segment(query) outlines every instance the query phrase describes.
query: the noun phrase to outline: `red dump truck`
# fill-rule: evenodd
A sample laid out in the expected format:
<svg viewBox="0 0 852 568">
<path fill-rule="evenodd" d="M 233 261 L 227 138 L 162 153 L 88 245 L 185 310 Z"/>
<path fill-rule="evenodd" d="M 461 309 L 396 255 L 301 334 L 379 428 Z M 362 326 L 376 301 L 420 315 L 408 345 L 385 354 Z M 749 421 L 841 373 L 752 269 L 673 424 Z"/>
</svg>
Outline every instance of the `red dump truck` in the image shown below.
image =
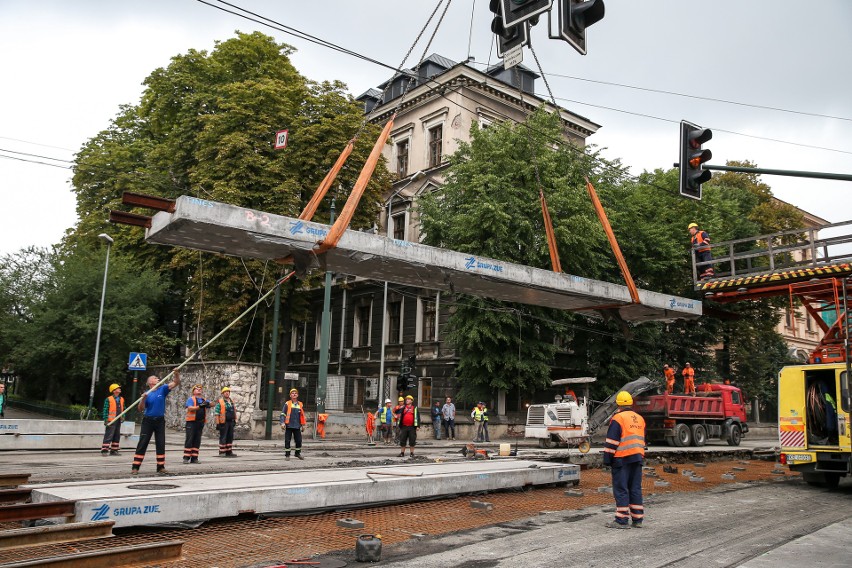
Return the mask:
<svg viewBox="0 0 852 568">
<path fill-rule="evenodd" d="M 666 441 L 669 445 L 678 447 L 693 446 L 703 446 L 709 438 L 726 440 L 729 445 L 738 446 L 744 434 L 748 432 L 743 395 L 740 389 L 734 386 L 719 384 L 704 384 L 698 386 L 696 396 L 660 394 L 642 395 L 634 398 L 634 410 L 643 416 L 646 422 L 646 438 L 652 442 Z"/>
</svg>

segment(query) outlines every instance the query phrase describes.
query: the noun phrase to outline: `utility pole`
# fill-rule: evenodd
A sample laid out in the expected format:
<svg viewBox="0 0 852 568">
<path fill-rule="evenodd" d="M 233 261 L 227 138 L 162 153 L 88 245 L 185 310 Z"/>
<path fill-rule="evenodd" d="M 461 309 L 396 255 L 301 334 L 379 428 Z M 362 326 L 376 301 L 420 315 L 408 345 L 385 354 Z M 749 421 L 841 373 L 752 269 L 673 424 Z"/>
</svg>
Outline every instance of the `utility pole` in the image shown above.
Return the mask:
<svg viewBox="0 0 852 568">
<path fill-rule="evenodd" d="M 278 328 L 280 309 L 281 285 L 277 282 L 274 299 L 274 309 L 272 327 L 270 365 L 268 377 L 267 400 L 267 410 L 265 436 L 266 440 L 272 440 L 272 425 L 275 394 L 277 359 L 278 337 Z"/>
</svg>

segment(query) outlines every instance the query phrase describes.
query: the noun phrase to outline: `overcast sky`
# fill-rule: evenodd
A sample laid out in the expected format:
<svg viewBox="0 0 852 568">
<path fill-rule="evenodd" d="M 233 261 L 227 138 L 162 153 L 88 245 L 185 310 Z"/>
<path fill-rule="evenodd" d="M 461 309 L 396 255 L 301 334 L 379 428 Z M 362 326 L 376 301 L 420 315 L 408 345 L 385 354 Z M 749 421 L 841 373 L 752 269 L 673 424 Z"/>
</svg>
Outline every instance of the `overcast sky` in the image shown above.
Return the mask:
<svg viewBox="0 0 852 568">
<path fill-rule="evenodd" d="M 789 0 L 606 0 L 606 17 L 588 30 L 588 56 L 580 56 L 567 43 L 546 38 L 546 19 L 533 29 L 532 41 L 559 104 L 603 126 L 588 142 L 606 148 L 606 157 L 622 159 L 634 172 L 670 167 L 677 160 L 679 120 L 685 119 L 714 130 L 712 164 L 748 159 L 763 167 L 852 174 L 852 70 L 852 1 L 826 0 L 811 3 Z M 146 76 L 189 48 L 212 50 L 215 41 L 231 38 L 235 31 L 260 31 L 298 48 L 292 60 L 300 72 L 312 80 L 343 80 L 355 96 L 389 78 L 385 68 L 307 42 L 192 0 L 1 0 L 0 7 L 0 196 L 4 214 L 0 229 L 0 255 L 31 245 L 47 246 L 56 243 L 77 220 L 69 170 L 10 158 L 46 162 L 67 167 L 82 144 L 107 126 L 122 104 L 138 104 Z M 231 0 L 233 4 L 396 67 L 436 5 L 438 0 L 313 0 L 309 2 L 253 0 Z M 480 63 L 495 63 L 487 0 L 453 0 L 430 50 L 458 62 L 471 55 Z M 763 176 L 778 197 L 832 222 L 852 219 L 852 193 L 849 182 Z M 590 82 L 621 84 L 694 96 L 685 97 Z M 524 64 L 536 70 L 536 63 L 527 49 Z M 411 56 L 418 59 L 425 44 L 420 42 Z M 545 84 L 539 79 L 536 91 L 546 96 Z M 697 96 L 744 104 L 700 100 Z"/>
</svg>

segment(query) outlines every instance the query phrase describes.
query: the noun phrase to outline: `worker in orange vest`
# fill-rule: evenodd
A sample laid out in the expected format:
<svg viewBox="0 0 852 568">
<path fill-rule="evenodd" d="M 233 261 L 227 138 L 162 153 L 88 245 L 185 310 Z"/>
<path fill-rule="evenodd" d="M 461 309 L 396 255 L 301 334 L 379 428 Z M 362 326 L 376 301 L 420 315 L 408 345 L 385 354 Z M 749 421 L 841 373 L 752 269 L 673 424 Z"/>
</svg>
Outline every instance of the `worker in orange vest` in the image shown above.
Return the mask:
<svg viewBox="0 0 852 568">
<path fill-rule="evenodd" d="M 675 369 L 664 363 L 663 370 L 666 383 L 666 394 L 672 394 L 674 389 L 675 381 Z"/>
<path fill-rule="evenodd" d="M 710 263 L 712 260 L 712 255 L 710 247 L 710 238 L 707 232 L 699 229 L 698 223 L 692 223 L 688 225 L 688 230 L 691 236 L 691 241 L 692 247 L 695 251 L 696 263 Z M 700 279 L 711 278 L 714 276 L 714 268 L 712 264 L 701 264 L 697 269 Z"/>
<path fill-rule="evenodd" d="M 222 388 L 221 395 L 214 408 L 214 415 L 216 418 L 216 427 L 219 432 L 219 456 L 224 457 L 233 458 L 238 456 L 233 451 L 233 442 L 237 417 L 235 406 L 231 396 L 231 388 L 226 386 Z"/>
<path fill-rule="evenodd" d="M 682 373 L 684 381 L 684 394 L 690 394 L 694 396 L 696 392 L 694 380 L 695 372 L 690 363 L 686 362 Z"/>
<path fill-rule="evenodd" d="M 120 429 L 123 419 L 117 421 L 111 425 L 108 424 L 124 411 L 125 407 L 125 403 L 123 397 L 121 397 L 121 387 L 115 383 L 110 385 L 109 389 L 110 395 L 105 401 L 103 408 L 103 415 L 105 427 L 105 432 L 102 444 L 101 455 L 105 456 L 110 455 L 119 455 L 120 439 Z"/>
<path fill-rule="evenodd" d="M 191 395 L 186 402 L 185 444 L 183 458 L 183 463 L 199 463 L 198 457 L 203 430 L 206 422 L 206 409 L 210 407 L 211 403 L 202 396 L 202 392 L 203 388 L 201 384 L 197 384 L 192 387 Z"/>
<path fill-rule="evenodd" d="M 298 389 L 292 388 L 289 392 L 290 399 L 286 401 L 282 410 L 280 420 L 280 424 L 285 433 L 285 460 L 289 460 L 290 456 L 291 440 L 295 440 L 295 457 L 300 460 L 305 459 L 301 456 L 302 436 L 306 420 L 303 404 L 298 399 Z"/>
<path fill-rule="evenodd" d="M 616 401 L 618 408 L 610 423 L 607 433 L 603 453 L 603 464 L 611 468 L 613 493 L 616 503 L 615 520 L 604 524 L 609 528 L 626 529 L 631 527 L 638 528 L 643 527 L 644 513 L 642 490 L 642 471 L 644 459 L 645 439 L 645 422 L 642 416 L 632 411 L 633 399 L 631 394 L 625 391 L 617 393 Z"/>
</svg>

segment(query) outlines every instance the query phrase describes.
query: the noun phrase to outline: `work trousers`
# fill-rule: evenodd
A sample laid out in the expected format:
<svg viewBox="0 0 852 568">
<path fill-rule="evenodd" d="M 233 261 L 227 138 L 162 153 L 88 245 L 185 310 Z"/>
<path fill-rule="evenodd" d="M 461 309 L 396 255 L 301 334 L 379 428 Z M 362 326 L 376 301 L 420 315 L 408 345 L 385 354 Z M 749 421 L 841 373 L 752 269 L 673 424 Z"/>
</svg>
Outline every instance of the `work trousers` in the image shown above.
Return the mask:
<svg viewBox="0 0 852 568">
<path fill-rule="evenodd" d="M 413 449 L 416 444 L 417 434 L 415 426 L 399 426 L 400 434 L 400 446 L 404 449 L 408 445 Z"/>
<path fill-rule="evenodd" d="M 696 392 L 694 381 L 694 378 L 685 378 L 684 381 L 684 394 L 695 394 Z"/>
<path fill-rule="evenodd" d="M 190 422 L 186 422 L 186 431 L 185 444 L 183 458 L 186 459 L 193 459 L 197 460 L 204 426 L 204 422 L 196 421 L 192 421 Z"/>
<path fill-rule="evenodd" d="M 642 523 L 644 516 L 642 489 L 642 475 L 643 461 L 639 461 L 612 468 L 612 484 L 616 505 L 615 521 L 621 524 L 626 524 L 632 519 L 633 523 L 638 524 Z"/>
<path fill-rule="evenodd" d="M 165 468 L 165 422 L 163 416 L 154 417 L 144 416 L 142 420 L 139 441 L 135 452 L 133 464 L 133 469 L 138 469 L 140 468 L 152 436 L 155 438 L 156 460 L 158 470 Z"/>
<path fill-rule="evenodd" d="M 101 451 L 106 452 L 112 451 L 117 452 L 120 446 L 120 433 L 121 421 L 117 421 L 110 425 L 106 426 Z"/>
<path fill-rule="evenodd" d="M 300 455 L 302 444 L 302 433 L 300 428 L 293 428 L 287 427 L 285 430 L 285 456 L 290 456 L 291 438 L 295 443 L 295 455 Z"/>
<path fill-rule="evenodd" d="M 490 442 L 486 421 L 481 421 L 476 423 L 477 427 L 475 442 Z"/>
<path fill-rule="evenodd" d="M 455 438 L 455 419 L 444 419 L 442 423 L 444 428 L 445 436 L 447 438 Z"/>
<path fill-rule="evenodd" d="M 233 444 L 235 425 L 235 421 L 231 420 L 226 420 L 221 426 L 219 430 L 219 454 L 231 454 L 233 449 Z"/>
<path fill-rule="evenodd" d="M 439 418 L 435 418 L 432 423 L 434 432 L 435 439 L 440 440 L 441 438 L 441 419 Z"/>
<path fill-rule="evenodd" d="M 392 439 L 392 425 L 388 423 L 380 424 L 379 430 L 381 431 L 384 442 L 389 444 Z"/>
</svg>

